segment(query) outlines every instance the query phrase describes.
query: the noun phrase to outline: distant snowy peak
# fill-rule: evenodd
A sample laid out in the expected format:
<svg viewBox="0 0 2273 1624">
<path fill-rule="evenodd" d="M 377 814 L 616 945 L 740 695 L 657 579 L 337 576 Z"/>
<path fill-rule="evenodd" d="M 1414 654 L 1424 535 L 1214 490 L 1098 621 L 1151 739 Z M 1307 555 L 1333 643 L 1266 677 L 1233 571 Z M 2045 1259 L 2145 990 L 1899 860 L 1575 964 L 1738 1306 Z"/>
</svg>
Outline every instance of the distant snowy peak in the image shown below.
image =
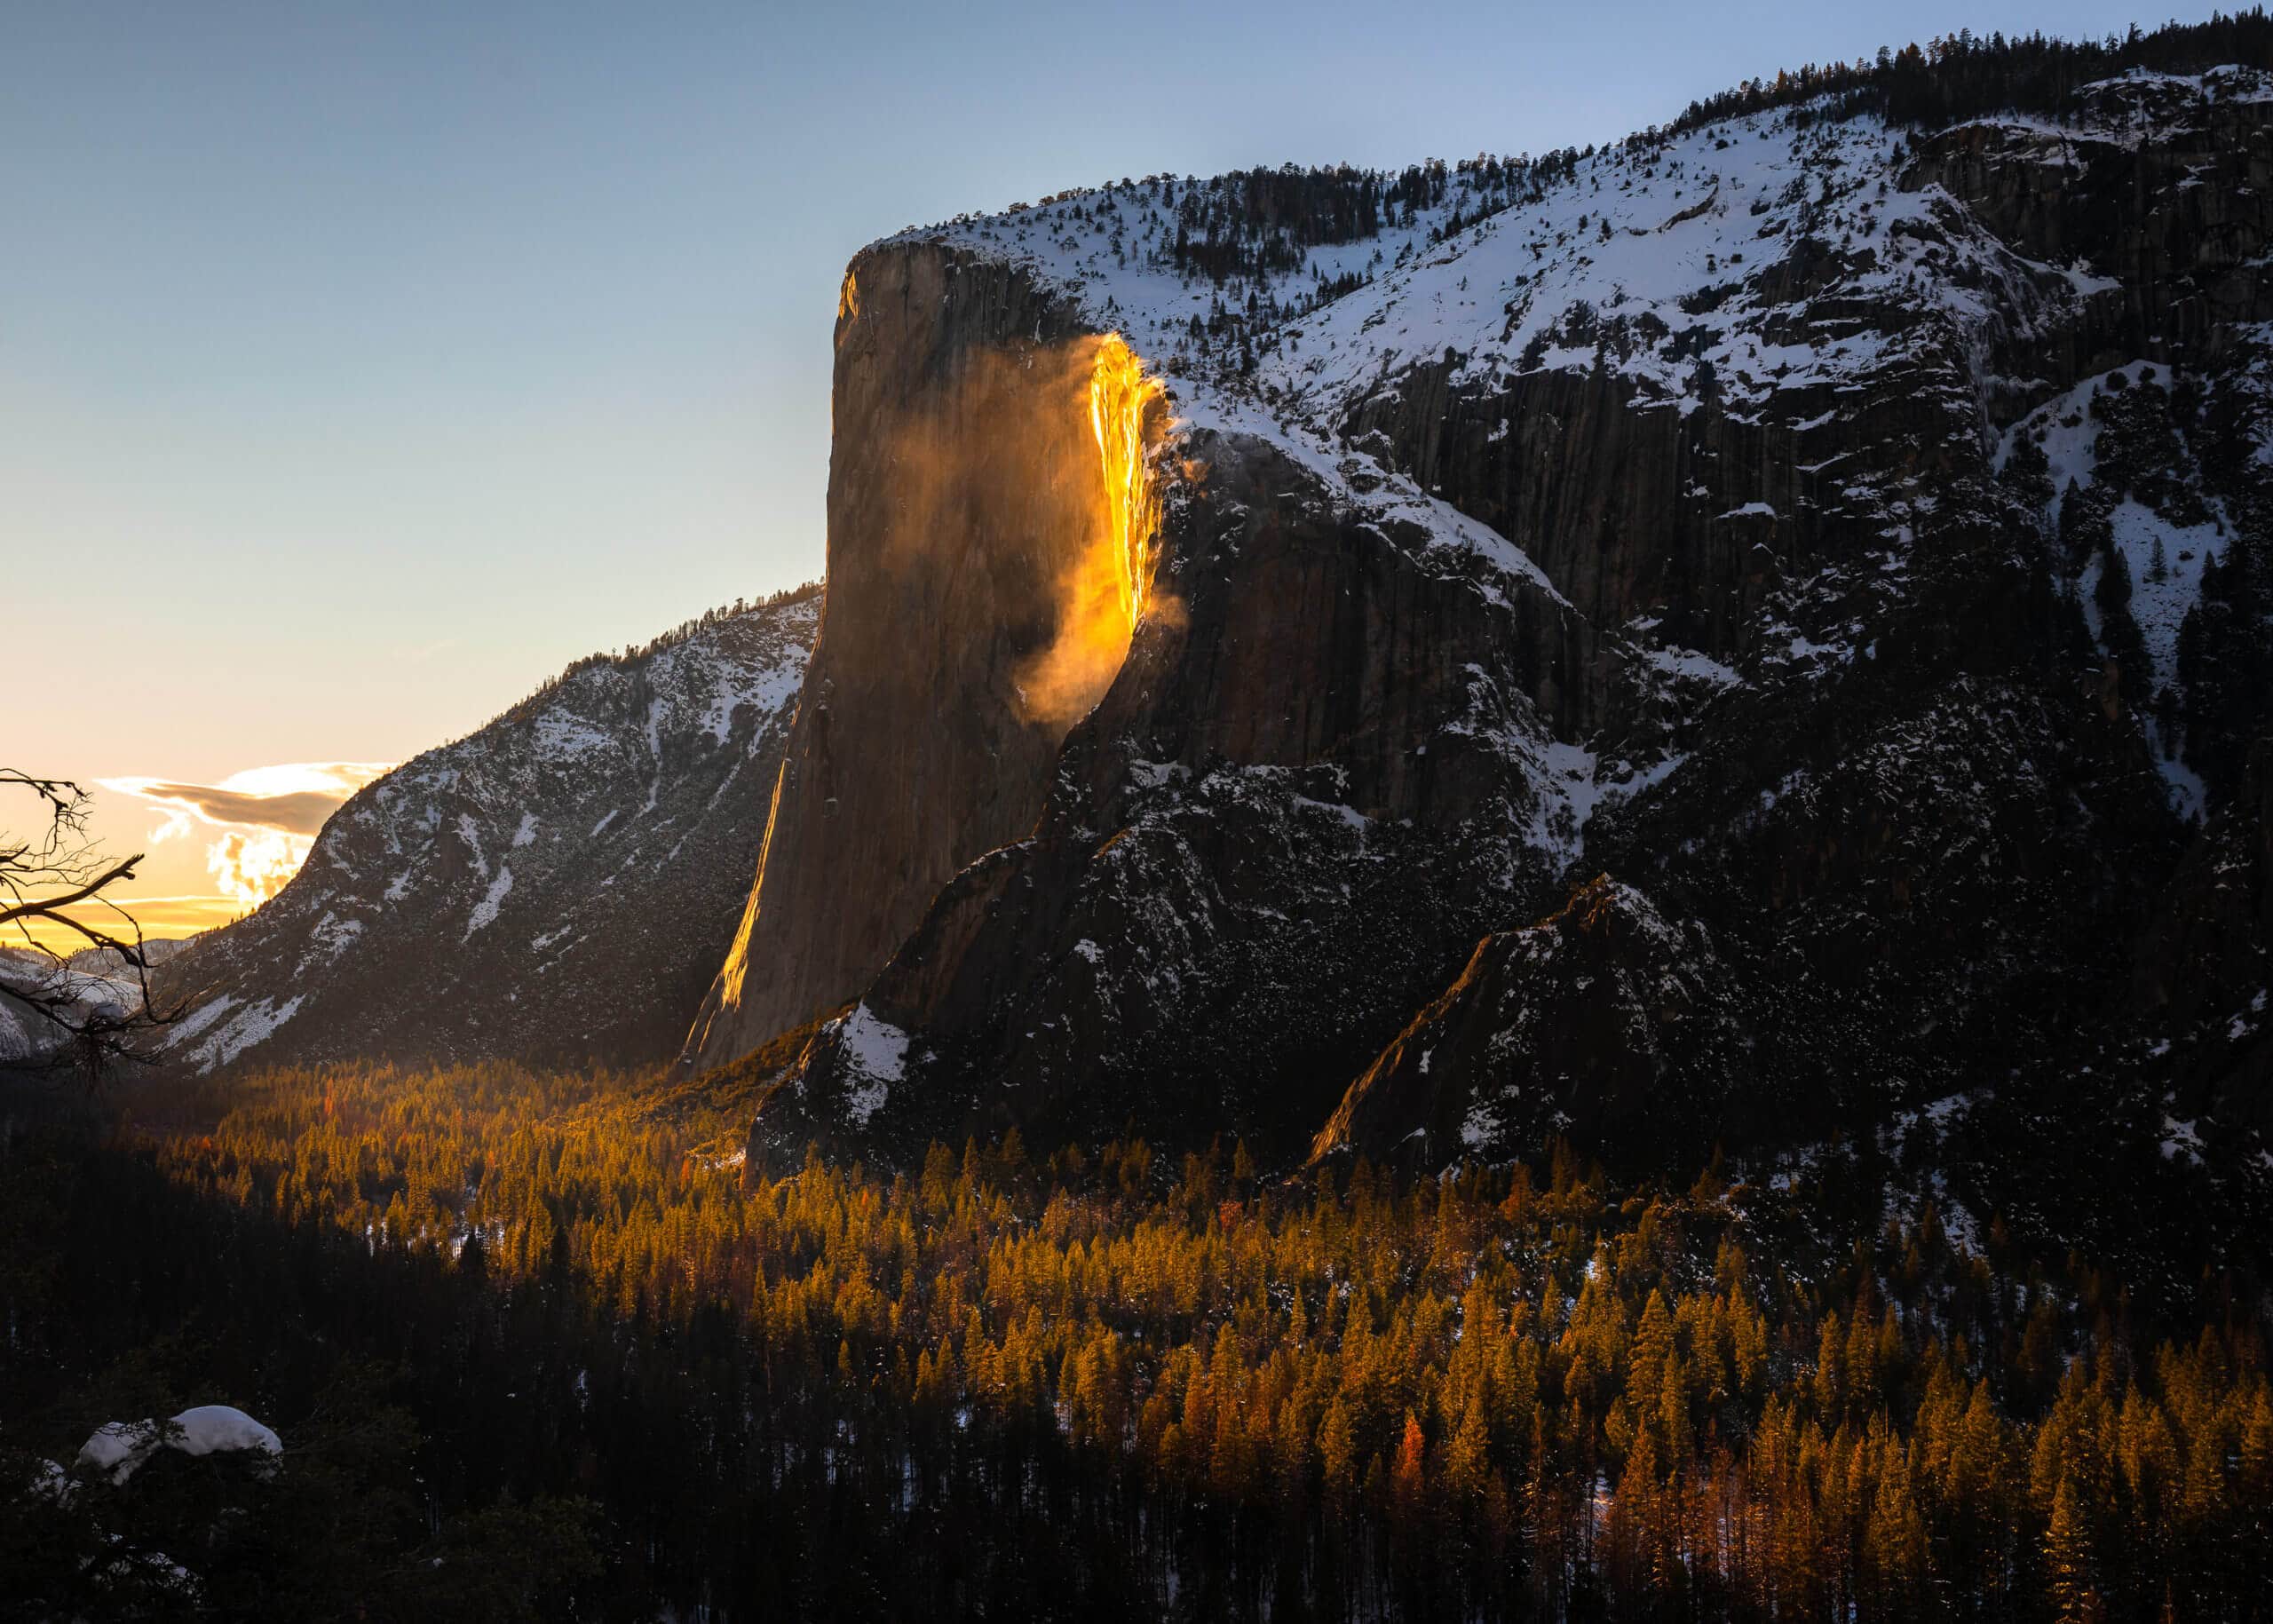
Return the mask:
<svg viewBox="0 0 2273 1624">
<path fill-rule="evenodd" d="M 540 1055 L 630 1058 L 668 1053 L 733 922 L 819 619 L 819 594 L 812 592 L 789 601 L 710 618 L 637 655 L 584 661 L 475 733 L 424 754 L 363 788 L 330 819 L 293 883 L 248 919 L 214 934 L 169 970 L 168 991 L 190 1001 L 189 1015 L 170 1035 L 170 1049 L 202 1071 L 239 1062 L 368 1055 L 441 1058 Z"/>
</svg>

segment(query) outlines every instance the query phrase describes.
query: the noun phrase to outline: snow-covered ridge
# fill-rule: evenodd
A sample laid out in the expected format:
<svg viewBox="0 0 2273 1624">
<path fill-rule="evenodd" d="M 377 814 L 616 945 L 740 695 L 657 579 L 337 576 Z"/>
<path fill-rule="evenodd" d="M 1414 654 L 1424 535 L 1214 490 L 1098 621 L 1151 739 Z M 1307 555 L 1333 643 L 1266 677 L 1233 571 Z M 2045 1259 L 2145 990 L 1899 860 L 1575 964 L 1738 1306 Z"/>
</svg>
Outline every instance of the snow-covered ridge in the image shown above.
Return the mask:
<svg viewBox="0 0 2273 1624">
<path fill-rule="evenodd" d="M 1839 383 L 1880 359 L 1878 346 L 1828 316 L 1810 331 L 1763 332 L 1762 317 L 1788 310 L 1747 284 L 1803 234 L 1835 248 L 1851 268 L 1820 300 L 1860 299 L 1923 283 L 1955 320 L 1979 313 L 1979 276 L 2040 274 L 2077 298 L 2107 284 L 2087 267 L 2028 265 L 1976 234 L 1952 257 L 1913 230 L 1949 203 L 1937 188 L 1898 189 L 1909 137 L 1873 116 L 1827 119 L 1827 103 L 1734 117 L 1656 142 L 1606 147 L 1562 166 L 1531 165 L 1512 188 L 1499 161 L 1446 172 L 1439 199 L 1390 217 L 1378 230 L 1350 242 L 1306 246 L 1289 267 L 1243 272 L 1223 282 L 1175 263 L 1180 200 L 1224 183 L 1160 178 L 1065 194 L 1039 206 L 961 219 L 885 240 L 947 243 L 1027 269 L 1168 374 L 1180 409 L 1207 414 L 1240 397 L 1263 404 L 1295 427 L 1331 435 L 1339 409 L 1414 365 L 1458 355 L 1463 379 L 1599 364 L 1598 322 L 1612 318 L 1691 339 L 1609 360 L 1685 410 L 1710 388 L 1726 400 L 1757 400 L 1815 382 Z M 2016 117 L 2010 125 L 2065 141 L 2144 139 L 2132 111 L 2142 76 L 2131 75 L 2082 92 L 2087 120 L 2073 127 Z M 2273 82 L 2258 70 L 2226 67 L 2194 77 L 2154 76 L 2175 96 L 2250 100 L 2273 99 Z"/>
<path fill-rule="evenodd" d="M 1961 330 L 1992 321 L 2052 321 L 2114 283 L 2089 265 L 2038 265 L 2015 256 L 1936 186 L 1902 187 L 1914 135 L 1869 115 L 1838 120 L 1824 102 L 1726 119 L 1656 141 L 1637 140 L 1559 162 L 1490 160 L 1443 172 L 1435 201 L 1385 211 L 1378 229 L 1352 241 L 1291 249 L 1291 265 L 1245 269 L 1220 282 L 1176 259 L 1185 206 L 1231 183 L 1160 177 L 1064 194 L 1039 206 L 959 219 L 885 241 L 944 243 L 1021 267 L 1065 296 L 1098 329 L 1115 329 L 1166 375 L 1182 424 L 1264 432 L 1332 471 L 1352 455 L 1341 432 L 1351 405 L 1378 396 L 1414 367 L 1455 359 L 1454 385 L 1500 383 L 1525 372 L 1609 368 L 1683 414 L 1709 399 L 1730 413 L 1776 412 L 1779 395 L 1820 419 L 1882 364 L 1944 336 L 1921 326 L 1889 335 L 1856 314 L 1889 301 L 1934 311 Z M 2162 131 L 2177 107 L 2273 100 L 2273 75 L 2226 66 L 2193 76 L 2134 74 L 2083 89 L 2075 124 L 2021 116 L 1985 121 L 2056 148 L 2096 142 L 2134 147 Z M 1800 300 L 1759 276 L 1805 240 L 1829 262 Z"/>
<path fill-rule="evenodd" d="M 183 962 L 189 1016 L 169 1034 L 169 1047 L 202 1070 L 320 1045 L 326 1052 L 382 1054 L 417 1042 L 443 1054 L 511 1054 L 592 1043 L 629 1018 L 669 1027 L 685 1014 L 646 1008 L 655 982 L 705 973 L 710 939 L 732 923 L 732 895 L 745 873 L 820 615 L 815 595 L 701 622 L 635 655 L 583 661 L 475 733 L 424 754 L 360 790 L 327 823 L 301 873 L 275 898 Z M 606 973 L 623 982 L 612 1000 L 584 980 Z M 444 1012 L 420 1011 L 421 1000 L 441 1000 Z"/>
<path fill-rule="evenodd" d="M 1478 582 L 1560 596 L 1525 545 L 1418 485 L 1362 418 L 1380 419 L 1422 373 L 1453 396 L 1488 400 L 1543 374 L 1612 379 L 1637 410 L 1693 414 L 1838 442 L 1853 419 L 1897 401 L 1936 400 L 2002 463 L 1996 435 L 2020 418 L 2057 423 L 2054 387 L 2006 368 L 2122 297 L 2110 266 L 2029 259 L 1918 168 L 1920 145 L 1952 133 L 1898 128 L 1825 99 L 1540 161 L 1485 159 L 1324 188 L 1337 202 L 1362 194 L 1376 226 L 1347 242 L 1302 244 L 1283 218 L 1231 246 L 1229 275 L 1210 276 L 1200 235 L 1250 179 L 1147 177 L 902 234 L 886 243 L 932 242 L 1018 267 L 1058 293 L 1094 328 L 1117 330 L 1165 377 L 1179 435 L 1214 431 L 1263 438 L 1303 466 L 1351 515 L 1413 534 Z M 1818 510 L 1883 538 L 1879 558 L 1846 582 L 1821 582 L 1815 614 L 1763 618 L 1742 661 L 1659 640 L 1644 620 L 1614 630 L 1642 670 L 1721 690 L 1800 664 L 1821 675 L 1854 661 L 1870 644 L 1859 605 L 1901 591 L 1913 527 L 1948 496 L 1908 472 L 1873 468 L 1833 445 L 1796 471 L 1821 490 Z M 2128 149 L 2169 138 L 2211 105 L 2273 102 L 2273 74 L 2229 65 L 2190 75 L 2134 72 L 2081 88 L 2067 122 L 2015 113 L 1955 125 L 2066 165 L 2088 148 Z M 2167 681 L 2209 535 L 2179 533 L 2135 506 L 2118 515 L 2118 543 L 2128 553 L 2189 555 L 2138 600 L 2158 683 Z M 1758 501 L 1737 504 L 1713 522 L 1769 533 L 1807 518 Z"/>
<path fill-rule="evenodd" d="M 664 741 L 701 735 L 723 747 L 738 709 L 762 722 L 785 710 L 799 690 L 818 614 L 818 598 L 787 606 L 760 647 L 743 647 L 724 636 L 697 635 L 637 662 L 592 664 L 525 703 L 482 733 L 420 756 L 375 784 L 341 812 L 378 836 L 404 866 L 389 882 L 388 896 L 399 901 L 428 868 L 470 864 L 483 884 L 465 915 L 467 936 L 494 920 L 512 881 L 494 877 L 475 820 L 464 812 L 445 831 L 439 808 L 444 800 L 478 787 L 483 803 L 498 807 L 513 828 L 487 843 L 501 854 L 511 846 L 598 836 L 590 821 L 545 826 L 529 808 L 611 768 L 645 776 L 653 787 L 663 765 Z M 653 808 L 652 796 L 645 803 L 597 809 L 597 818 L 623 817 L 619 834 L 629 836 Z M 754 746 L 759 728 L 745 736 Z"/>
</svg>

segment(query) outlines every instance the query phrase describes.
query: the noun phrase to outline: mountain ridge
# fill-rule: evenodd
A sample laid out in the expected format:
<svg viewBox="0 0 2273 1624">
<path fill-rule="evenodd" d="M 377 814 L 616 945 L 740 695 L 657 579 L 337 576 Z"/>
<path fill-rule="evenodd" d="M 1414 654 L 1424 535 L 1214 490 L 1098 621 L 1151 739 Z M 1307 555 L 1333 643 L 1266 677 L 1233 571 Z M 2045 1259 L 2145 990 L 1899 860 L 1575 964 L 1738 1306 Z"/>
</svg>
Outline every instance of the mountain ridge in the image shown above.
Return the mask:
<svg viewBox="0 0 2273 1624">
<path fill-rule="evenodd" d="M 162 1058 L 196 1070 L 383 1055 L 400 1061 L 503 1058 L 621 1064 L 669 1055 L 710 966 L 731 938 L 733 911 L 762 822 L 820 606 L 812 591 L 685 625 L 638 650 L 581 661 L 475 732 L 416 757 L 360 790 L 330 817 L 295 879 L 247 918 L 201 937 L 159 971 L 153 1001 L 184 1012 L 162 1040 Z"/>
</svg>

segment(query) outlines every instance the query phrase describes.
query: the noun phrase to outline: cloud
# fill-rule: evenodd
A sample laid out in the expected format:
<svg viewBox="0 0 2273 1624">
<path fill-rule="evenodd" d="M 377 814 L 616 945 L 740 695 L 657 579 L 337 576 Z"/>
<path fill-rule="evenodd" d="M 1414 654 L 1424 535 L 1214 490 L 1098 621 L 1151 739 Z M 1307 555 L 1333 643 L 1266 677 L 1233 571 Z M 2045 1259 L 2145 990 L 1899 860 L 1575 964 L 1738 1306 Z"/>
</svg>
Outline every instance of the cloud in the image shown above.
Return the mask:
<svg viewBox="0 0 2273 1624">
<path fill-rule="evenodd" d="M 223 895 L 247 905 L 254 905 L 280 891 L 304 863 L 313 844 L 313 838 L 272 828 L 249 830 L 228 829 L 209 847 L 208 867 Z"/>
<path fill-rule="evenodd" d="M 160 804 L 177 804 L 178 809 L 154 840 L 186 832 L 184 814 L 192 810 L 207 823 L 240 824 L 313 836 L 345 797 L 306 791 L 272 796 L 252 796 L 218 787 L 154 780 L 106 780 L 103 787 L 125 791 Z"/>
<path fill-rule="evenodd" d="M 159 841 L 186 833 L 191 815 L 205 823 L 278 830 L 289 834 L 313 836 L 331 812 L 360 788 L 390 770 L 392 764 L 341 762 L 294 764 L 246 770 L 212 786 L 147 777 L 107 778 L 99 780 L 102 788 L 141 798 L 169 809 L 170 818 L 151 837 Z"/>
<path fill-rule="evenodd" d="M 212 785 L 138 776 L 99 780 L 100 787 L 141 799 L 166 811 L 166 818 L 148 836 L 153 844 L 188 834 L 194 822 L 216 828 L 220 833 L 207 847 L 207 864 L 221 898 L 239 907 L 256 906 L 284 887 L 305 860 L 326 819 L 357 789 L 390 770 L 392 764 L 353 762 L 291 764 L 249 769 Z"/>
</svg>

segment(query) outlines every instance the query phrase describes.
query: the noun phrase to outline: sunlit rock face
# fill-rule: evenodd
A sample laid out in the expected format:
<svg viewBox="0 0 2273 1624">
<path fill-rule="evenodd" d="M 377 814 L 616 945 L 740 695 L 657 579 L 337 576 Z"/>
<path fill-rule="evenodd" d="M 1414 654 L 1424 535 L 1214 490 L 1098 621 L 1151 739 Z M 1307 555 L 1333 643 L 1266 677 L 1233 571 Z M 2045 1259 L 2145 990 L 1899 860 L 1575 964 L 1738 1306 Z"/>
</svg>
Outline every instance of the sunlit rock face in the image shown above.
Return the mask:
<svg viewBox="0 0 2273 1624">
<path fill-rule="evenodd" d="M 827 609 L 740 933 L 689 1042 L 695 1058 L 721 1062 L 857 997 L 960 867 L 1033 828 L 1068 721 L 1089 709 L 1121 663 L 1133 606 L 1130 566 L 1118 558 L 1132 513 L 1109 507 L 1091 386 L 1102 344 L 1024 274 L 962 254 L 920 249 L 868 252 L 854 263 L 836 329 Z M 1121 444 L 1122 467 L 1141 448 Z"/>
<path fill-rule="evenodd" d="M 1533 693 L 1567 686 L 1579 632 L 1542 597 L 1495 602 L 1337 520 L 1300 470 L 1259 442 L 1221 438 L 1190 444 L 1208 463 L 1170 487 L 1157 611 L 1142 623 L 1119 679 L 1065 741 L 1045 805 L 1027 837 L 978 859 L 955 875 L 863 994 L 862 1014 L 915 1034 L 899 1081 L 881 1090 L 860 1053 L 824 1031 L 806 1072 L 809 1097 L 874 1102 L 862 1133 L 882 1146 L 966 1130 L 1110 1133 L 1132 1115 L 1142 1123 L 1232 1122 L 1264 1145 L 1331 1109 L 1348 1056 L 1385 1038 L 1493 920 L 1545 897 L 1562 804 L 1537 781 L 1542 736 Z M 1503 656 L 1480 669 L 1470 655 L 1496 648 Z"/>
<path fill-rule="evenodd" d="M 668 1059 L 734 932 L 748 854 L 758 842 L 820 610 L 816 596 L 712 619 L 643 655 L 589 660 L 468 737 L 424 753 L 363 788 L 331 815 L 293 879 L 247 918 L 197 938 L 154 978 L 154 1002 L 184 1015 L 163 1036 L 161 1058 L 194 1071 L 363 1058 L 420 1064 L 498 1058 L 616 1065 Z"/>
</svg>

